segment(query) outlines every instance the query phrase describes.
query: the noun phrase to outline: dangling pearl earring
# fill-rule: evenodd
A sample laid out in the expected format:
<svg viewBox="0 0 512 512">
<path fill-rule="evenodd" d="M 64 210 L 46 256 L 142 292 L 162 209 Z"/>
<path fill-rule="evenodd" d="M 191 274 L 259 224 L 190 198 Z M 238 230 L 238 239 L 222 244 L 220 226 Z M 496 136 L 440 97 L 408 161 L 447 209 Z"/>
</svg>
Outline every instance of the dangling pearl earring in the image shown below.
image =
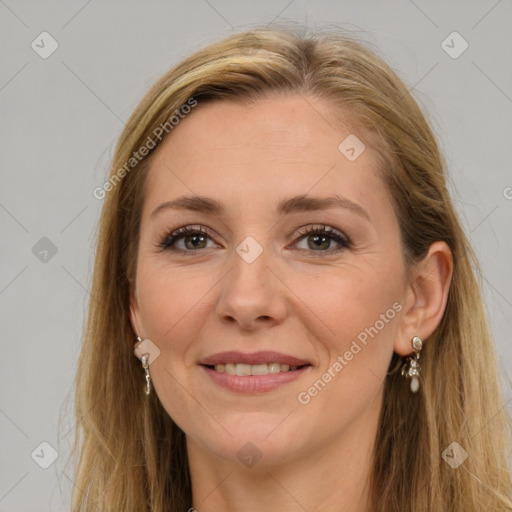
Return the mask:
<svg viewBox="0 0 512 512">
<path fill-rule="evenodd" d="M 411 381 L 410 388 L 413 393 L 417 392 L 419 388 L 419 376 L 421 369 L 419 361 L 420 357 L 420 353 L 423 347 L 423 343 L 421 339 L 417 336 L 412 338 L 411 343 L 414 353 L 413 355 L 408 357 L 402 367 L 401 371 L 401 375 L 407 378 L 412 378 Z"/>
</svg>

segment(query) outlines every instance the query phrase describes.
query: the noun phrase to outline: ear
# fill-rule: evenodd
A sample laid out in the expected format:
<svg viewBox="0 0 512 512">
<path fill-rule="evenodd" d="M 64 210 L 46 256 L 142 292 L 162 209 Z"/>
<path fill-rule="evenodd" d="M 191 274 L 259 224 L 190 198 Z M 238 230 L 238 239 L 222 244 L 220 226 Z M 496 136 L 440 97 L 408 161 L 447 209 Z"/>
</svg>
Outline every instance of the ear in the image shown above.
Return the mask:
<svg viewBox="0 0 512 512">
<path fill-rule="evenodd" d="M 142 334 L 140 316 L 139 308 L 137 302 L 134 291 L 131 287 L 130 289 L 129 297 L 130 307 L 130 320 L 132 327 L 135 336 L 139 336 L 143 338 Z"/>
<path fill-rule="evenodd" d="M 413 352 L 411 340 L 414 336 L 418 336 L 424 341 L 433 333 L 440 323 L 445 310 L 453 271 L 453 259 L 450 247 L 444 242 L 438 241 L 431 244 L 428 253 L 422 261 L 415 265 L 411 273 L 411 280 L 407 287 L 403 301 L 403 311 L 401 315 L 399 328 L 394 343 L 394 351 L 403 356 L 410 356 Z"/>
</svg>

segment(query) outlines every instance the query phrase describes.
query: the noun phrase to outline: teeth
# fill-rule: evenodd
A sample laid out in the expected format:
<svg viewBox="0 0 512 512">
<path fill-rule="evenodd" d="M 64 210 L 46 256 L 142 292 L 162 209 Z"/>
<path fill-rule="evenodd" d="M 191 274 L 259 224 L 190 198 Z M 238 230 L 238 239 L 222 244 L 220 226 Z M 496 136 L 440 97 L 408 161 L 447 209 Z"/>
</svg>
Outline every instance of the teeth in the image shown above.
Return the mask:
<svg viewBox="0 0 512 512">
<path fill-rule="evenodd" d="M 266 364 L 260 364 L 256 365 L 246 365 L 249 366 L 249 372 L 246 374 L 257 375 L 267 375 L 268 373 L 268 365 Z"/>
<path fill-rule="evenodd" d="M 251 375 L 251 365 L 243 364 L 236 364 L 235 367 L 235 371 L 236 375 L 243 376 Z"/>
<path fill-rule="evenodd" d="M 267 365 L 268 367 L 269 373 L 277 373 L 281 371 L 281 365 L 277 363 L 271 363 Z M 285 369 L 283 369 L 284 373 L 286 371 L 288 371 L 289 367 L 288 365 L 283 365 Z"/>
<path fill-rule="evenodd" d="M 243 376 L 256 375 L 264 375 L 282 372 L 286 372 L 295 370 L 299 367 L 285 364 L 274 363 L 253 365 L 237 363 L 238 364 L 228 363 L 226 364 L 221 364 L 215 365 L 215 370 L 219 372 L 225 372 L 231 375 Z"/>
</svg>

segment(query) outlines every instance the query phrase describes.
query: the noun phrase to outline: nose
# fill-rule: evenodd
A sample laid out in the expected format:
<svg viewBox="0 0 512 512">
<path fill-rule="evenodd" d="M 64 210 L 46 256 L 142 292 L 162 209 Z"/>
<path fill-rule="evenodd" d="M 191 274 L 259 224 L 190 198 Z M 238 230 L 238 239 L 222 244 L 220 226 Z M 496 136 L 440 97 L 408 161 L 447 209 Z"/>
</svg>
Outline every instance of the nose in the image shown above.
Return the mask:
<svg viewBox="0 0 512 512">
<path fill-rule="evenodd" d="M 234 251 L 233 258 L 233 266 L 222 282 L 222 286 L 216 306 L 216 313 L 223 323 L 236 323 L 243 330 L 252 331 L 262 327 L 270 327 L 282 322 L 286 314 L 286 287 L 269 265 L 271 261 L 270 251 L 264 250 L 253 262 L 246 261 Z"/>
</svg>

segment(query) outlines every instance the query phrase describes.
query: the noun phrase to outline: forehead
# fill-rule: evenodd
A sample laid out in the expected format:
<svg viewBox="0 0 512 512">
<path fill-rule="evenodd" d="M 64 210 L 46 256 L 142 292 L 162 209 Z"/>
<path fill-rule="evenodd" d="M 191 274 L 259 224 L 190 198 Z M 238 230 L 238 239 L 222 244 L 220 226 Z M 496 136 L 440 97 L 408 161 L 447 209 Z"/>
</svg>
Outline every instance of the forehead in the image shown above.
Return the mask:
<svg viewBox="0 0 512 512">
<path fill-rule="evenodd" d="M 266 207 L 284 197 L 303 194 L 324 195 L 338 193 L 352 200 L 372 204 L 390 201 L 378 176 L 379 157 L 361 132 L 354 133 L 349 126 L 354 124 L 348 115 L 344 121 L 343 112 L 335 119 L 330 105 L 323 100 L 294 95 L 285 97 L 269 97 L 250 104 L 230 101 L 216 101 L 199 106 L 180 122 L 154 153 L 147 179 L 145 216 L 148 209 L 183 194 L 213 196 L 222 202 L 240 209 L 258 205 Z"/>
</svg>

